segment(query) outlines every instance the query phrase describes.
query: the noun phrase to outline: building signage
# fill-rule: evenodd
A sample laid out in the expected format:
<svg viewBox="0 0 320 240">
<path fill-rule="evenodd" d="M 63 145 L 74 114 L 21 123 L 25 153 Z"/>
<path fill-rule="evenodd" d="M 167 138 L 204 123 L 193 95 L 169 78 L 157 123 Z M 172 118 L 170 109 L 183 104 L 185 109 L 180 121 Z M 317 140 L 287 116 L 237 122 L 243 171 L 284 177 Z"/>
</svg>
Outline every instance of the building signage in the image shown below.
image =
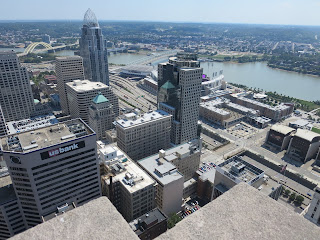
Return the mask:
<svg viewBox="0 0 320 240">
<path fill-rule="evenodd" d="M 67 146 L 54 149 L 41 153 L 40 153 L 42 161 L 43 160 L 59 155 L 85 147 L 85 142 L 83 141 L 79 141 L 81 142 L 74 143 L 70 145 L 67 145 Z"/>
</svg>

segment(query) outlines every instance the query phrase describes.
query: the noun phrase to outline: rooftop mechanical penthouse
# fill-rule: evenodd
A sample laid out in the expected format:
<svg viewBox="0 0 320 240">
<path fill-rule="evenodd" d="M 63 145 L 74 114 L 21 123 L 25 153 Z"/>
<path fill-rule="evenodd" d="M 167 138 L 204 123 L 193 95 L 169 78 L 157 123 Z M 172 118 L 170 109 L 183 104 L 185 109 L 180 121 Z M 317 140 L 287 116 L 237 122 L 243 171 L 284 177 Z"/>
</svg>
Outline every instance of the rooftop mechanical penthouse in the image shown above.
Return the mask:
<svg viewBox="0 0 320 240">
<path fill-rule="evenodd" d="M 78 206 L 94 198 L 101 196 L 101 192 L 98 162 L 96 154 L 95 134 L 81 119 L 76 119 L 61 123 L 7 136 L 0 139 L 4 158 L 7 164 L 12 179 L 13 185 L 23 212 L 23 217 L 29 228 L 42 222 L 44 217 L 57 211 L 58 208 L 66 204 Z"/>
</svg>

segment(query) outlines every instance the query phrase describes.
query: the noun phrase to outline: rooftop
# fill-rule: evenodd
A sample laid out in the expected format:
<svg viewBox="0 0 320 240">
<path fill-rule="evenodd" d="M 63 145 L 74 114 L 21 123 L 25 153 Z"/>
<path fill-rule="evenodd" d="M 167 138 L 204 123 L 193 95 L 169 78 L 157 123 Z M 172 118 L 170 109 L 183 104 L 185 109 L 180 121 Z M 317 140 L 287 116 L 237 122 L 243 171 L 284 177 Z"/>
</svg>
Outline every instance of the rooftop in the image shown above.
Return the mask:
<svg viewBox="0 0 320 240">
<path fill-rule="evenodd" d="M 54 239 L 58 240 L 59 239 L 63 240 L 70 239 L 104 239 L 120 240 L 124 239 L 137 240 L 139 239 L 121 215 L 106 197 L 101 197 L 65 213 L 32 228 L 13 237 L 12 240 L 20 240 L 31 239 L 35 240 Z"/>
<path fill-rule="evenodd" d="M 10 176 L 0 177 L 0 207 L 3 203 L 4 204 L 13 200 L 17 199 L 12 183 L 11 178 Z"/>
<path fill-rule="evenodd" d="M 297 240 L 303 239 L 314 240 L 319 239 L 320 231 L 318 227 L 281 204 L 261 193 L 256 189 L 243 183 L 240 183 L 213 201 L 180 222 L 173 228 L 158 237 L 157 240 L 194 239 L 199 239 L 199 235 L 204 240 L 213 238 L 221 240 L 238 239 L 254 240 L 258 239 L 263 240 Z"/>
<path fill-rule="evenodd" d="M 114 182 L 118 181 L 126 188 L 128 192 L 132 193 L 145 188 L 148 186 L 156 184 L 155 183 L 155 181 L 135 163 L 128 159 L 124 162 L 114 164 L 110 167 L 117 170 L 112 172 L 115 174 L 112 181 Z"/>
<path fill-rule="evenodd" d="M 168 89 L 173 89 L 176 87 L 170 82 L 168 81 L 162 85 L 161 88 Z"/>
<path fill-rule="evenodd" d="M 244 113 L 255 115 L 256 115 L 260 112 L 259 111 L 249 108 L 242 106 L 241 105 L 230 102 L 228 102 L 227 105 L 228 108 L 231 108 L 236 109 Z"/>
<path fill-rule="evenodd" d="M 92 101 L 97 104 L 102 103 L 109 102 L 109 101 L 106 97 L 101 94 L 101 92 L 99 92 L 99 93 Z"/>
<path fill-rule="evenodd" d="M 183 176 L 172 163 L 170 163 L 163 159 L 159 159 L 159 155 L 154 155 L 147 158 L 138 161 L 138 164 L 144 168 L 155 180 L 159 182 L 163 185 L 173 182 L 182 178 L 183 178 Z"/>
<path fill-rule="evenodd" d="M 295 131 L 295 129 L 290 127 L 278 124 L 277 125 L 273 125 L 271 128 L 271 130 L 273 130 L 280 133 L 284 135 L 286 135 L 294 131 Z"/>
<path fill-rule="evenodd" d="M 211 102 L 203 102 L 205 103 L 200 103 L 200 106 L 205 108 L 220 115 L 228 116 L 230 113 L 231 112 L 222 109 L 217 106 L 219 105 L 213 105 L 209 103 Z"/>
<path fill-rule="evenodd" d="M 74 55 L 75 56 L 62 56 L 56 57 L 56 60 L 62 61 L 65 60 L 78 60 L 82 59 L 82 57 Z"/>
<path fill-rule="evenodd" d="M 185 143 L 166 150 L 165 151 L 161 150 L 162 154 L 160 158 L 160 153 L 151 156 L 138 161 L 138 164 L 144 168 L 152 177 L 164 185 L 179 179 L 183 176 L 171 162 L 172 161 L 178 158 L 183 158 L 193 153 L 199 152 L 199 148 L 195 145 L 191 143 Z"/>
<path fill-rule="evenodd" d="M 293 122 L 289 122 L 291 123 L 289 124 L 296 125 L 299 127 L 303 127 L 309 124 L 309 121 L 307 120 L 301 119 L 299 119 Z"/>
<path fill-rule="evenodd" d="M 94 82 L 87 80 L 74 80 L 74 81 L 66 83 L 66 85 L 67 85 L 73 89 L 74 91 L 79 92 L 84 92 L 96 90 L 100 90 L 103 89 L 108 88 L 108 86 L 100 82 Z"/>
<path fill-rule="evenodd" d="M 163 213 L 157 208 L 156 208 L 145 214 L 141 216 L 129 223 L 129 224 L 133 231 L 135 231 L 138 236 L 140 234 L 145 231 L 144 227 L 146 227 L 150 224 L 151 224 L 150 228 L 151 227 L 155 225 L 151 223 L 155 223 L 156 224 L 161 222 L 167 219 L 166 215 Z"/>
<path fill-rule="evenodd" d="M 164 118 L 171 117 L 171 115 L 164 111 L 160 110 L 156 110 L 156 111 L 149 112 L 142 115 L 137 115 L 137 114 L 134 116 L 132 115 L 131 114 L 129 119 L 127 118 L 116 121 L 116 124 L 122 127 L 122 128 L 126 128 L 139 125 L 144 124 L 147 122 L 150 122 Z"/>
<path fill-rule="evenodd" d="M 320 141 L 320 134 L 307 130 L 303 129 L 297 129 L 297 131 L 294 136 L 299 138 L 304 139 L 310 142 L 317 141 L 317 140 Z"/>
<path fill-rule="evenodd" d="M 84 136 L 94 134 L 94 133 L 82 120 L 78 119 L 68 121 L 64 122 L 53 125 L 31 130 L 10 135 L 0 138 L 1 145 L 4 152 L 21 152 L 25 153 L 29 152 L 70 141 L 78 138 Z"/>
<path fill-rule="evenodd" d="M 58 123 L 58 121 L 54 115 L 52 114 L 48 114 L 50 115 L 39 116 L 27 119 L 16 121 L 6 122 L 7 127 L 8 135 L 37 129 L 43 127 L 49 126 Z"/>
<path fill-rule="evenodd" d="M 259 106 L 273 110 L 283 110 L 289 108 L 291 107 L 284 104 L 281 104 L 276 106 L 272 106 L 262 103 L 258 101 L 254 100 L 244 97 L 237 97 L 240 99 L 244 101 L 252 103 Z"/>
<path fill-rule="evenodd" d="M 99 24 L 95 15 L 93 11 L 89 8 L 86 12 L 84 16 L 83 23 L 83 25 L 90 27 L 99 27 Z"/>
<path fill-rule="evenodd" d="M 246 182 L 251 185 L 251 184 L 257 180 L 256 178 L 258 177 L 262 177 L 264 175 L 264 171 L 243 160 L 241 156 L 235 156 L 231 158 L 220 164 L 216 167 L 216 171 L 217 171 L 225 175 L 226 175 L 227 172 L 227 176 L 235 182 L 238 183 L 242 182 Z"/>
</svg>

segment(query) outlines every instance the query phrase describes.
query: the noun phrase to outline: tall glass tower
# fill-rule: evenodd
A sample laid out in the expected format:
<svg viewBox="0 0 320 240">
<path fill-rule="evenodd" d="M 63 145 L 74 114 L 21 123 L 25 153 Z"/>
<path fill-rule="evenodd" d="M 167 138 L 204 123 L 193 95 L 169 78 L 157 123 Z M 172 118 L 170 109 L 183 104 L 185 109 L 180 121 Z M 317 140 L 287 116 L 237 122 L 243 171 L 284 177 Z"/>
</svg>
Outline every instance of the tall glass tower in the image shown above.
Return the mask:
<svg viewBox="0 0 320 240">
<path fill-rule="evenodd" d="M 82 33 L 80 40 L 80 55 L 83 59 L 84 70 L 85 78 L 91 81 L 100 82 L 109 85 L 108 61 L 107 56 L 106 42 L 103 37 L 102 32 L 96 17 L 92 10 L 88 9 L 85 14 L 83 22 Z"/>
<path fill-rule="evenodd" d="M 34 101 L 28 74 L 26 69 L 20 66 L 20 61 L 19 63 L 18 56 L 13 52 L 0 52 L 0 103 L 2 110 L 3 115 L 6 122 L 11 121 L 15 121 L 24 119 L 28 118 L 35 113 Z"/>
<path fill-rule="evenodd" d="M 171 129 L 171 142 L 176 145 L 190 141 L 198 137 L 198 129 L 199 107 L 201 91 L 202 76 L 203 70 L 200 66 L 200 64 L 197 60 L 197 55 L 188 53 L 178 53 L 176 57 L 170 57 L 168 63 L 160 63 L 158 66 L 158 96 L 157 100 L 159 109 L 163 110 L 171 114 L 173 118 Z"/>
</svg>

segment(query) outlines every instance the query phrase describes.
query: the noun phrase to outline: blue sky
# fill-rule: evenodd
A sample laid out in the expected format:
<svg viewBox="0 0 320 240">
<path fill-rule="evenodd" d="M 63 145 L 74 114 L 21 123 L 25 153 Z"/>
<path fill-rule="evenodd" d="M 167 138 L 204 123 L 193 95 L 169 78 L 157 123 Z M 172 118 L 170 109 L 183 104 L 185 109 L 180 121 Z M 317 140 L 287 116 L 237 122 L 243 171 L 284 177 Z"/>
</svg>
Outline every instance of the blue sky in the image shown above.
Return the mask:
<svg viewBox="0 0 320 240">
<path fill-rule="evenodd" d="M 87 8 L 91 8 L 95 12 L 98 20 L 131 20 L 154 21 L 197 22 L 247 23 L 270 24 L 316 25 L 320 25 L 320 0 L 88 0 L 86 1 L 80 0 L 0 0 L 0 20 L 45 20 L 49 19 L 66 20 L 81 20 Z"/>
</svg>

